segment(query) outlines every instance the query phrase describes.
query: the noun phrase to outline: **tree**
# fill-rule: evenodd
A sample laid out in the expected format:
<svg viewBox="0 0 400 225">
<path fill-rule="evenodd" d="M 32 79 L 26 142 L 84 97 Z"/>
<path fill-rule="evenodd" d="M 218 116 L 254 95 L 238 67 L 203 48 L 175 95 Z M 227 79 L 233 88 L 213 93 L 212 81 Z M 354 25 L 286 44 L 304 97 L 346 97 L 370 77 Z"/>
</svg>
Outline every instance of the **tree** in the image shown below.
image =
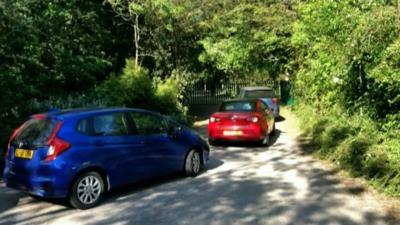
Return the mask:
<svg viewBox="0 0 400 225">
<path fill-rule="evenodd" d="M 110 73 L 119 71 L 127 55 L 127 51 L 131 48 L 130 43 L 121 38 L 120 33 L 126 33 L 126 26 L 116 26 L 119 21 L 113 17 L 112 9 L 94 0 L 83 1 L 75 0 L 59 0 L 55 1 L 27 0 L 14 1 L 10 0 L 0 1 L 0 88 L 3 92 L 0 96 L 0 123 L 3 128 L 0 133 L 0 150 L 4 146 L 11 131 L 30 114 L 36 113 L 44 108 L 37 108 L 36 105 L 50 98 L 59 98 L 72 93 L 79 93 L 94 86 L 104 80 Z"/>
<path fill-rule="evenodd" d="M 285 69 L 285 65 L 289 62 L 291 51 L 290 43 L 291 29 L 291 25 L 295 18 L 295 13 L 287 8 L 284 4 L 246 3 L 240 3 L 227 12 L 221 12 L 217 14 L 210 20 L 209 31 L 207 35 L 200 41 L 205 51 L 199 57 L 201 62 L 214 64 L 216 68 L 232 75 L 238 75 L 242 77 L 259 73 L 271 78 L 277 78 Z"/>
<path fill-rule="evenodd" d="M 135 48 L 135 63 L 138 67 L 139 65 L 139 57 L 141 45 L 140 47 L 141 32 L 140 21 L 139 22 L 140 16 L 144 13 L 144 9 L 142 5 L 143 1 L 144 0 L 106 0 L 111 6 L 116 14 L 122 18 L 124 20 L 130 23 L 133 29 L 133 41 Z"/>
</svg>

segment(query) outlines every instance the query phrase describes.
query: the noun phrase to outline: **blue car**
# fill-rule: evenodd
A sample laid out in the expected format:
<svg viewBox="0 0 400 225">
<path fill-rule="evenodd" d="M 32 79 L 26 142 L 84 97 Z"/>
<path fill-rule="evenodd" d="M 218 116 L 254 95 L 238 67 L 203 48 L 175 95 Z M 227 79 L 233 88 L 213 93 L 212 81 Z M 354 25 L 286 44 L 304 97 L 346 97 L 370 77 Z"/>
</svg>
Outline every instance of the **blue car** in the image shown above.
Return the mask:
<svg viewBox="0 0 400 225">
<path fill-rule="evenodd" d="M 117 108 L 97 108 L 95 109 L 79 109 L 34 115 L 13 133 L 10 139 L 5 161 L 4 180 L 7 186 L 37 196 L 48 198 L 67 198 L 73 207 L 81 209 L 91 208 L 99 204 L 105 192 L 117 187 L 166 174 L 181 171 L 188 176 L 196 176 L 209 159 L 209 147 L 206 141 L 190 129 L 166 117 L 154 112 L 139 109 Z"/>
</svg>

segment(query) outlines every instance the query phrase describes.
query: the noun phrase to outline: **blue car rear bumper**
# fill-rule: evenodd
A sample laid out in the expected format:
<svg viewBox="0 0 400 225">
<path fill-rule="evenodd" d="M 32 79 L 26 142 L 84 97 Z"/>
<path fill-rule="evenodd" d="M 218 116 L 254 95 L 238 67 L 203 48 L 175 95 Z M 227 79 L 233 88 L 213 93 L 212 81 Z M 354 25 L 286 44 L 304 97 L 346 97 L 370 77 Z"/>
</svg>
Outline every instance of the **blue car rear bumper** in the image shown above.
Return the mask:
<svg viewBox="0 0 400 225">
<path fill-rule="evenodd" d="M 65 178 L 66 177 L 47 176 L 31 173 L 19 174 L 11 170 L 6 162 L 6 167 L 3 174 L 4 182 L 7 187 L 15 189 L 27 193 L 37 196 L 49 198 L 63 198 L 68 196 L 68 185 L 63 185 Z"/>
</svg>

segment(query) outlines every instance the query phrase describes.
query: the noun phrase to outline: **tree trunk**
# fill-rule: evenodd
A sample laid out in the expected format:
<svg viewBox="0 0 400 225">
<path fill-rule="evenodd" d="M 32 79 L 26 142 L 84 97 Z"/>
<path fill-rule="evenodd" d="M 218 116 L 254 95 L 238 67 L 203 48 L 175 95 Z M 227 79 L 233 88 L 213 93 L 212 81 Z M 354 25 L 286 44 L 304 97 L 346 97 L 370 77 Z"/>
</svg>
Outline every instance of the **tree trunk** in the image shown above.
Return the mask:
<svg viewBox="0 0 400 225">
<path fill-rule="evenodd" d="M 398 13 L 399 18 L 400 16 L 400 0 L 397 1 Z"/>
<path fill-rule="evenodd" d="M 138 66 L 139 66 L 139 50 L 140 44 L 139 46 L 140 38 L 140 33 L 138 15 L 136 15 L 134 21 L 134 35 L 135 53 L 135 65 Z"/>
</svg>

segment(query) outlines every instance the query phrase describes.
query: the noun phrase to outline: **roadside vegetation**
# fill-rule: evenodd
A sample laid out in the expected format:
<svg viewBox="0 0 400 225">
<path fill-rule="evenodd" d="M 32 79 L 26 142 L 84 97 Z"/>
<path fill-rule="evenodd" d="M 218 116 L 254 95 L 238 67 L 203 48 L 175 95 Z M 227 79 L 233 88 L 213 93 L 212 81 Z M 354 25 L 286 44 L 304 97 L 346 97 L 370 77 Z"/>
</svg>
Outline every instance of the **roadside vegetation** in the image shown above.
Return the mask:
<svg viewBox="0 0 400 225">
<path fill-rule="evenodd" d="M 296 64 L 298 68 L 295 77 L 295 93 L 297 102 L 295 109 L 302 121 L 302 126 L 306 132 L 317 146 L 316 154 L 323 158 L 332 160 L 340 167 L 349 171 L 354 175 L 365 177 L 377 188 L 394 195 L 400 195 L 400 91 L 399 87 L 400 77 L 400 15 L 397 6 L 397 1 L 309 1 L 298 5 L 298 13 L 299 19 L 295 22 L 293 31 L 292 42 L 297 51 Z"/>
<path fill-rule="evenodd" d="M 92 106 L 121 106 L 146 108 L 188 119 L 188 107 L 185 102 L 186 93 L 196 81 L 205 80 L 217 82 L 223 79 L 242 79 L 249 80 L 258 78 L 289 79 L 293 87 L 292 94 L 295 98 L 294 108 L 301 119 L 304 130 L 318 147 L 317 155 L 335 162 L 342 168 L 351 171 L 353 175 L 366 177 L 374 186 L 394 195 L 400 194 L 400 112 L 400 14 L 397 0 L 362 1 L 358 0 L 312 0 L 308 1 L 292 0 L 279 1 L 223 0 L 107 0 L 103 1 L 53 0 L 49 1 L 31 0 L 5 0 L 0 3 L 0 126 L 0 159 L 4 152 L 8 138 L 13 129 L 30 115 L 54 108 L 66 108 Z"/>
</svg>

